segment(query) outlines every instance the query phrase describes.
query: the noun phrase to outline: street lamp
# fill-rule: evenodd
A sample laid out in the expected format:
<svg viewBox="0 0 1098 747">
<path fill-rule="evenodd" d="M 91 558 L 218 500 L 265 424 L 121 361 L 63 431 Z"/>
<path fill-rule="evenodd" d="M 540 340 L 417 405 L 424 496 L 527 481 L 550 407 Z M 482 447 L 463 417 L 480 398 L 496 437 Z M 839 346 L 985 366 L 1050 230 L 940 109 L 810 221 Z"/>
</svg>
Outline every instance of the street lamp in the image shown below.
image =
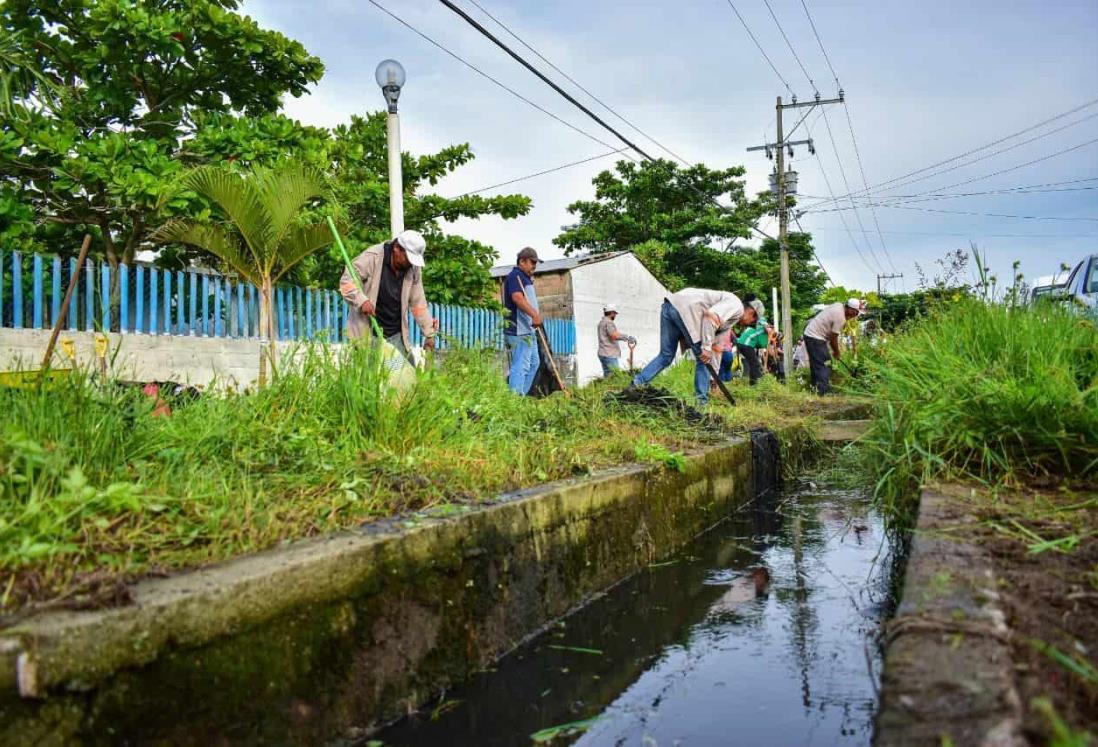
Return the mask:
<svg viewBox="0 0 1098 747">
<path fill-rule="evenodd" d="M 375 79 L 381 90 L 388 106 L 387 127 L 387 141 L 391 236 L 395 237 L 404 230 L 401 155 L 399 121 L 397 102 L 406 78 L 405 71 L 400 63 L 390 58 L 379 63 L 375 72 Z"/>
</svg>

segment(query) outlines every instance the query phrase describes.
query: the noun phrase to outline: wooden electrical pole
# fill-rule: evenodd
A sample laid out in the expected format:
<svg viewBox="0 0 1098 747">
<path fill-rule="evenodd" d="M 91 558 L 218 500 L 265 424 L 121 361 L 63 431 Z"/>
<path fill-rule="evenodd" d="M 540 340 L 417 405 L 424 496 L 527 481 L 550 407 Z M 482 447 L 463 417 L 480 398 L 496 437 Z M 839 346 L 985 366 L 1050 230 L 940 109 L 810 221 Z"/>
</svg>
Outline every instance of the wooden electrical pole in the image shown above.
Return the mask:
<svg viewBox="0 0 1098 747">
<path fill-rule="evenodd" d="M 785 109 L 812 108 L 821 105 L 843 103 L 845 94 L 840 90 L 837 99 L 821 99 L 818 94 L 809 102 L 797 102 L 795 95 L 791 103 L 785 104 L 778 95 L 776 105 L 776 142 L 748 148 L 748 151 L 765 150 L 768 156 L 776 151 L 776 194 L 778 207 L 781 287 L 781 327 L 785 330 L 782 365 L 786 381 L 791 381 L 793 340 L 791 318 L 791 293 L 789 253 L 787 241 L 788 217 L 787 197 L 793 192 L 787 192 L 784 156 L 787 150 L 791 157 L 793 145 L 807 144 L 811 153 L 815 151 L 812 140 L 786 141 L 783 128 L 783 113 Z M 789 134 L 792 135 L 807 116 L 807 112 Z"/>
<path fill-rule="evenodd" d="M 882 292 L 881 279 L 890 280 L 899 278 L 903 278 L 903 273 L 897 274 L 877 274 L 877 288 L 878 296 L 881 296 Z"/>
</svg>

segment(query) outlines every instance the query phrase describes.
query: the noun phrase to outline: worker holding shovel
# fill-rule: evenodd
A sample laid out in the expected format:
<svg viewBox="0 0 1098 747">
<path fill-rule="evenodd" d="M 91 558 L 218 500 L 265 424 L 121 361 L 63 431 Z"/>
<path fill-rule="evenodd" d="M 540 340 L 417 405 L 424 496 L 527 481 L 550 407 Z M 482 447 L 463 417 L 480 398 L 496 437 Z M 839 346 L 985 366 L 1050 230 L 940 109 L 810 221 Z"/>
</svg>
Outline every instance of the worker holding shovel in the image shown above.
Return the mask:
<svg viewBox="0 0 1098 747">
<path fill-rule="evenodd" d="M 708 402 L 710 379 L 714 379 L 723 389 L 723 384 L 709 366 L 715 336 L 737 324 L 754 325 L 759 317 L 757 311 L 751 306 L 746 307 L 736 295 L 729 292 L 694 288 L 687 288 L 667 297 L 662 304 L 660 322 L 660 353 L 633 379 L 632 386 L 646 385 L 673 362 L 679 348 L 692 350 L 695 358 L 695 395 L 700 406 Z"/>
<path fill-rule="evenodd" d="M 357 339 L 371 334 L 372 321 L 376 321 L 384 340 L 395 347 L 411 364 L 408 312 L 409 308 L 423 335 L 425 348 L 434 349 L 436 330 L 429 312 L 423 286 L 422 275 L 426 245 L 423 235 L 413 230 L 405 230 L 391 241 L 372 246 L 357 256 L 343 274 L 339 286 L 340 293 L 351 306 L 347 324 L 347 334 L 350 339 Z M 351 275 L 352 268 L 357 277 Z"/>
<path fill-rule="evenodd" d="M 604 378 L 609 376 L 620 368 L 620 342 L 625 341 L 629 346 L 631 355 L 636 343 L 636 338 L 619 331 L 616 326 L 616 321 L 618 313 L 615 304 L 606 304 L 603 309 L 604 314 L 597 326 L 598 349 L 597 353 L 602 369 Z"/>
</svg>

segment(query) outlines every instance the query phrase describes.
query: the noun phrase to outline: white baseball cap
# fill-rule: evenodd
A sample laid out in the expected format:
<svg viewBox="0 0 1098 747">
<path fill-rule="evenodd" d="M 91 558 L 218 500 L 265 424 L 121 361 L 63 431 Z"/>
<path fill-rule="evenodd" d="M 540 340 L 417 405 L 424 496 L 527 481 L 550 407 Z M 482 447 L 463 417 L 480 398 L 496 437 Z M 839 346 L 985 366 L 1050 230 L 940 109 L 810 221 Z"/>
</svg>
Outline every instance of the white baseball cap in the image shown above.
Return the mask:
<svg viewBox="0 0 1098 747">
<path fill-rule="evenodd" d="M 857 298 L 849 298 L 845 305 L 859 312 L 859 315 L 862 311 L 864 306 L 864 302 Z"/>
<path fill-rule="evenodd" d="M 394 239 L 406 253 L 410 263 L 415 266 L 419 267 L 423 267 L 425 263 L 424 254 L 425 254 L 426 244 L 424 237 L 417 231 L 408 229 L 402 232 Z"/>
<path fill-rule="evenodd" d="M 617 311 L 616 305 L 612 303 L 609 303 L 604 305 L 603 309 L 604 313 L 616 313 Z"/>
<path fill-rule="evenodd" d="M 750 302 L 748 305 L 756 311 L 759 317 L 765 316 L 765 305 L 761 300 L 756 298 L 756 299 Z"/>
</svg>

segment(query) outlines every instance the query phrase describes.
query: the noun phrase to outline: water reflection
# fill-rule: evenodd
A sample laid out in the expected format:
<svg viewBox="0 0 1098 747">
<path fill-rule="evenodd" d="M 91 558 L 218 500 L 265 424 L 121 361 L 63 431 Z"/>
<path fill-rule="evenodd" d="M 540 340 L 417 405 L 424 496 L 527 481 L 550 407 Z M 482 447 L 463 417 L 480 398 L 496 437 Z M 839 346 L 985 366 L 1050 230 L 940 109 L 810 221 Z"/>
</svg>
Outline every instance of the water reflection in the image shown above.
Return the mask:
<svg viewBox="0 0 1098 747">
<path fill-rule="evenodd" d="M 570 740 L 581 745 L 758 745 L 869 744 L 876 699 L 873 675 L 879 656 L 870 638 L 885 611 L 888 545 L 880 522 L 862 495 L 815 490 L 785 495 L 733 517 L 666 564 L 659 564 L 619 587 L 499 663 L 498 668 L 447 695 L 442 708 L 428 709 L 374 736 L 388 745 L 510 745 L 530 743 L 529 735 L 546 727 L 595 718 L 590 727 Z"/>
</svg>

